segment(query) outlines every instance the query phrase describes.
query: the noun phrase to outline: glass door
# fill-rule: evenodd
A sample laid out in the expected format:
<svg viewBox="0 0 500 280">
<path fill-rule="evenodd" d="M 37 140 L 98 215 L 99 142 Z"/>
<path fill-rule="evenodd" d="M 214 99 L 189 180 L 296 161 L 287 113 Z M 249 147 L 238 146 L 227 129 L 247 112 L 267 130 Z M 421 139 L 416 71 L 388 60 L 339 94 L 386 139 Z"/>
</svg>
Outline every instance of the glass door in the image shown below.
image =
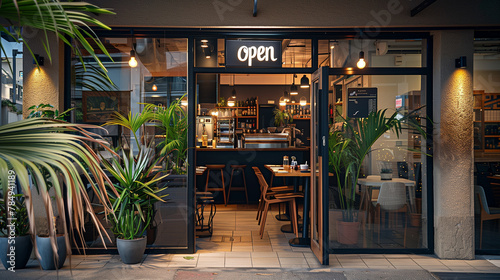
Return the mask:
<svg viewBox="0 0 500 280">
<path fill-rule="evenodd" d="M 328 234 L 328 182 L 329 178 L 328 171 L 328 73 L 328 67 L 322 67 L 312 75 L 310 96 L 311 104 L 311 166 L 310 209 L 310 219 L 311 249 L 321 263 L 325 265 L 329 265 Z"/>
</svg>

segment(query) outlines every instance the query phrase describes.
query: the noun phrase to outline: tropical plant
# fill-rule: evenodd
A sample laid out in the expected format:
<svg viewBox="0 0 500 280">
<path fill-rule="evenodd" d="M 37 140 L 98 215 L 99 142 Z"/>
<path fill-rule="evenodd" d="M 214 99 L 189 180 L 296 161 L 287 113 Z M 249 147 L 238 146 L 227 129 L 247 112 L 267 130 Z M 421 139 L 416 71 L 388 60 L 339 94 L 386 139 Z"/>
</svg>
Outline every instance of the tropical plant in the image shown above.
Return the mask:
<svg viewBox="0 0 500 280">
<path fill-rule="evenodd" d="M 10 111 L 19 115 L 22 114 L 22 110 L 18 109 L 16 106 L 16 104 L 11 101 L 7 99 L 2 99 L 1 105 L 5 107 L 9 108 Z"/>
<path fill-rule="evenodd" d="M 156 123 L 156 126 L 163 130 L 165 135 L 164 141 L 160 142 L 157 147 L 161 149 L 159 154 L 162 156 L 166 156 L 167 168 L 170 171 L 175 174 L 182 174 L 186 173 L 187 157 L 187 135 L 188 129 L 187 114 L 180 104 L 181 100 L 185 97 L 185 95 L 173 102 L 167 107 L 160 106 L 152 104 L 146 104 L 144 111 L 153 112 L 153 119 Z"/>
<path fill-rule="evenodd" d="M 284 127 L 289 123 L 293 122 L 293 116 L 289 113 L 284 110 L 279 110 L 281 109 L 277 108 L 273 111 L 274 115 L 275 121 L 275 126 L 280 127 Z"/>
<path fill-rule="evenodd" d="M 96 47 L 105 55 L 111 58 L 103 44 L 89 26 L 90 25 L 96 26 L 110 31 L 110 28 L 98 20 L 92 17 L 92 15 L 103 14 L 115 14 L 109 10 L 101 8 L 95 5 L 84 2 L 64 2 L 56 0 L 3 0 L 0 9 L 0 17 L 13 24 L 11 27 L 0 26 L 0 30 L 12 38 L 17 42 L 22 41 L 33 58 L 36 58 L 27 41 L 23 37 L 22 28 L 31 27 L 40 30 L 44 32 L 43 46 L 49 59 L 51 60 L 50 44 L 48 34 L 49 32 L 53 32 L 61 41 L 70 46 L 72 50 L 79 58 L 85 68 L 82 49 L 94 59 L 102 70 L 107 71 L 95 52 Z M 0 44 L 2 51 L 5 52 L 4 47 Z"/>
<path fill-rule="evenodd" d="M 126 117 L 118 112 L 114 112 L 109 121 L 102 126 L 111 125 L 118 125 L 127 128 L 134 137 L 135 143 L 140 151 L 143 146 L 140 137 L 140 129 L 144 127 L 145 124 L 153 119 L 153 112 L 144 109 L 142 112 L 133 114 L 130 112 Z"/>
<path fill-rule="evenodd" d="M 398 139 L 403 127 L 417 130 L 425 139 L 427 135 L 425 129 L 420 123 L 414 121 L 414 115 L 418 110 L 412 111 L 401 119 L 397 118 L 399 112 L 394 112 L 389 118 L 385 117 L 386 110 L 378 110 L 380 111 L 370 113 L 368 117 L 351 120 L 344 120 L 343 131 L 334 131 L 330 133 L 329 142 L 329 170 L 335 174 L 336 182 L 339 192 L 339 196 L 340 208 L 343 209 L 343 221 L 357 221 L 357 214 L 354 210 L 355 196 L 357 181 L 359 177 L 363 162 L 367 154 L 370 153 L 373 145 L 384 133 L 391 130 L 396 133 Z"/>
<path fill-rule="evenodd" d="M 15 236 L 24 236 L 29 234 L 29 223 L 28 214 L 25 202 L 25 197 L 21 194 L 15 194 L 10 196 L 7 200 L 3 199 L 4 198 L 0 199 L 0 237 L 8 237 L 12 231 Z M 13 218 L 13 223 L 10 222 L 9 217 Z M 13 225 L 12 229 L 9 225 Z M 12 213 L 7 213 L 8 210 Z"/>
<path fill-rule="evenodd" d="M 42 103 L 38 105 L 34 105 L 28 108 L 29 112 L 28 118 L 34 118 L 36 117 L 41 118 L 45 118 L 61 120 L 65 120 L 65 119 L 68 115 L 74 108 L 71 108 L 60 113 L 58 109 L 53 109 L 56 107 L 52 106 L 54 105 Z"/>
<path fill-rule="evenodd" d="M 115 194 L 112 187 L 108 193 L 113 207 L 114 213 L 109 215 L 113 225 L 112 230 L 116 237 L 124 239 L 133 239 L 142 237 L 145 231 L 154 217 L 154 204 L 159 201 L 164 202 L 164 198 L 169 194 L 161 194 L 166 188 L 157 188 L 156 183 L 168 176 L 162 174 L 154 169 L 158 159 L 154 160 L 154 151 L 150 148 L 144 148 L 135 157 L 131 150 L 127 156 L 126 151 L 122 151 L 123 156 L 123 160 L 112 158 L 111 161 L 103 160 L 103 164 L 108 171 L 117 181 L 114 187 L 120 195 Z"/>
<path fill-rule="evenodd" d="M 92 142 L 102 146 L 114 154 L 100 136 L 87 131 L 86 129 L 100 129 L 97 125 L 73 124 L 58 120 L 39 118 L 31 118 L 0 126 L 0 180 L 3 190 L 3 197 L 7 197 L 9 190 L 7 184 L 9 170 L 13 170 L 26 198 L 26 206 L 30 224 L 30 233 L 35 236 L 37 230 L 33 205 L 33 196 L 30 181 L 41 196 L 44 205 L 47 224 L 54 252 L 57 250 L 56 240 L 53 201 L 49 196 L 48 184 L 52 184 L 55 205 L 63 226 L 68 253 L 70 253 L 70 235 L 67 229 L 74 229 L 83 244 L 84 218 L 85 211 L 89 214 L 98 231 L 100 238 L 104 241 L 103 233 L 110 239 L 96 215 L 89 199 L 88 191 L 92 191 L 103 206 L 106 214 L 112 212 L 112 206 L 109 200 L 108 191 L 119 195 L 113 187 L 106 190 L 105 182 L 112 183 L 101 168 L 99 158 L 85 142 Z M 83 175 L 88 181 L 90 190 L 80 177 L 79 170 L 86 170 Z M 47 179 L 43 174 L 42 169 L 50 175 Z M 37 257 L 41 256 L 36 251 Z"/>
</svg>

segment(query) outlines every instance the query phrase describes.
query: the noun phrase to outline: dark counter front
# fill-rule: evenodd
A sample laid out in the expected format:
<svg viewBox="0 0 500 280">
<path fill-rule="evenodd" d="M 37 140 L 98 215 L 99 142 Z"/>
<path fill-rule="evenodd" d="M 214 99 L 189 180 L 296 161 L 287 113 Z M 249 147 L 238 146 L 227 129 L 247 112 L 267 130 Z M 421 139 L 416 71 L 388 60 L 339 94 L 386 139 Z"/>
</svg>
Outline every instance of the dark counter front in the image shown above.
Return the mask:
<svg viewBox="0 0 500 280">
<path fill-rule="evenodd" d="M 249 203 L 257 203 L 260 197 L 260 186 L 251 166 L 256 166 L 260 169 L 269 184 L 271 173 L 263 166 L 266 164 L 283 164 L 283 156 L 295 156 L 299 164 L 305 163 L 310 160 L 309 154 L 310 148 L 291 148 L 249 149 L 243 148 L 239 149 L 229 148 L 196 148 L 196 166 L 204 166 L 208 164 L 225 164 L 224 177 L 225 185 L 227 194 L 230 182 L 231 169 L 229 165 L 247 165 L 245 172 Z M 243 191 L 232 191 L 228 203 L 245 203 L 245 196 Z M 204 190 L 207 174 L 206 170 L 203 175 L 197 176 L 196 185 L 199 190 Z M 242 177 L 238 175 L 233 178 L 233 186 L 238 187 L 243 185 Z M 216 203 L 223 203 L 223 193 L 216 193 Z M 214 178 L 220 178 L 220 174 L 211 174 L 211 179 L 209 183 L 212 186 Z M 275 178 L 273 185 L 283 185 L 282 179 Z M 294 182 L 286 182 L 291 185 Z"/>
</svg>

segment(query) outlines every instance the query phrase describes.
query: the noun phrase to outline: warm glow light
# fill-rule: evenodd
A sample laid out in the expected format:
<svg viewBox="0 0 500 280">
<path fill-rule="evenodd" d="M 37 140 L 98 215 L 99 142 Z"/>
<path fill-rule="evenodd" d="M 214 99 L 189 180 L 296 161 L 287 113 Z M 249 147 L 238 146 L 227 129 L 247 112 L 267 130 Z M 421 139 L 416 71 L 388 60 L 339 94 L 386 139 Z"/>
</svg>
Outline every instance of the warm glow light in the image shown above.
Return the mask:
<svg viewBox="0 0 500 280">
<path fill-rule="evenodd" d="M 206 58 L 208 59 L 212 56 L 209 55 L 207 55 Z"/>
<path fill-rule="evenodd" d="M 136 59 L 135 57 L 131 57 L 129 61 L 129 66 L 133 68 L 137 67 L 138 64 Z"/>
<path fill-rule="evenodd" d="M 286 101 L 284 97 L 281 97 L 279 100 L 279 105 L 282 106 L 286 106 Z"/>
<path fill-rule="evenodd" d="M 154 91 L 158 91 L 156 90 L 158 89 L 155 83 L 152 87 L 153 92 Z"/>
<path fill-rule="evenodd" d="M 302 106 L 306 106 L 307 104 L 307 99 L 305 97 L 301 97 L 300 101 L 300 105 Z"/>
<path fill-rule="evenodd" d="M 181 101 L 181 106 L 187 106 L 188 104 L 187 98 L 183 98 Z"/>
<path fill-rule="evenodd" d="M 357 62 L 357 66 L 359 69 L 363 69 L 366 65 L 366 63 L 364 59 L 362 58 Z"/>
<path fill-rule="evenodd" d="M 228 106 L 233 107 L 235 105 L 235 101 L 233 100 L 228 100 Z"/>
</svg>

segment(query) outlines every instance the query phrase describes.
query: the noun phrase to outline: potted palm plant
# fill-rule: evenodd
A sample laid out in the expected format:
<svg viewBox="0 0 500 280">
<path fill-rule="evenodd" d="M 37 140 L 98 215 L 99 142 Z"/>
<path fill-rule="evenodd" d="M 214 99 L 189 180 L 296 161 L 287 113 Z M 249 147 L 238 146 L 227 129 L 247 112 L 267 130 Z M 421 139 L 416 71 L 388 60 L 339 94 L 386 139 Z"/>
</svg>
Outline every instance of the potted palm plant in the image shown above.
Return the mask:
<svg viewBox="0 0 500 280">
<path fill-rule="evenodd" d="M 25 267 L 30 257 L 32 250 L 32 245 L 31 238 L 29 234 L 29 223 L 27 209 L 25 203 L 25 198 L 20 194 L 15 194 L 7 197 L 7 199 L 0 199 L 0 258 L 5 268 L 12 271 Z M 10 176 L 13 176 L 14 172 L 10 172 Z M 11 211 L 11 213 L 7 213 L 7 211 Z"/>
<path fill-rule="evenodd" d="M 146 238 L 144 234 L 154 218 L 154 204 L 159 201 L 164 202 L 163 198 L 168 194 L 161 194 L 166 188 L 158 189 L 155 184 L 166 177 L 154 169 L 158 159 L 154 160 L 154 154 L 153 149 L 143 147 L 135 157 L 130 150 L 128 155 L 123 151 L 122 161 L 114 157 L 111 161 L 103 160 L 103 164 L 117 182 L 113 187 L 118 191 L 119 197 L 112 189 L 108 193 L 114 212 L 109 215 L 112 225 L 112 230 L 116 238 L 118 251 L 123 262 L 127 264 L 132 264 L 140 262 L 145 251 L 146 245 Z"/>
<path fill-rule="evenodd" d="M 281 109 L 277 108 L 273 111 L 274 115 L 274 120 L 276 127 L 281 128 L 282 128 L 286 127 L 289 123 L 293 122 L 293 118 L 291 114 L 290 114 L 284 110 L 279 110 Z"/>
<path fill-rule="evenodd" d="M 330 133 L 329 142 L 329 171 L 335 174 L 336 184 L 338 188 L 340 207 L 342 210 L 342 220 L 338 226 L 338 237 L 340 243 L 349 244 L 355 244 L 357 241 L 358 227 L 359 229 L 358 213 L 355 208 L 355 192 L 363 161 L 368 153 L 370 153 L 373 145 L 384 133 L 391 130 L 395 132 L 398 138 L 404 125 L 415 129 L 426 139 L 426 133 L 422 125 L 413 121 L 412 117 L 415 111 L 412 112 L 402 119 L 396 118 L 398 112 L 393 113 L 389 118 L 385 116 L 386 110 L 378 110 L 380 111 L 370 113 L 368 117 L 351 120 L 344 120 L 343 131 L 334 131 Z M 353 231 L 349 233 L 340 233 L 345 228 L 349 228 Z"/>
</svg>

